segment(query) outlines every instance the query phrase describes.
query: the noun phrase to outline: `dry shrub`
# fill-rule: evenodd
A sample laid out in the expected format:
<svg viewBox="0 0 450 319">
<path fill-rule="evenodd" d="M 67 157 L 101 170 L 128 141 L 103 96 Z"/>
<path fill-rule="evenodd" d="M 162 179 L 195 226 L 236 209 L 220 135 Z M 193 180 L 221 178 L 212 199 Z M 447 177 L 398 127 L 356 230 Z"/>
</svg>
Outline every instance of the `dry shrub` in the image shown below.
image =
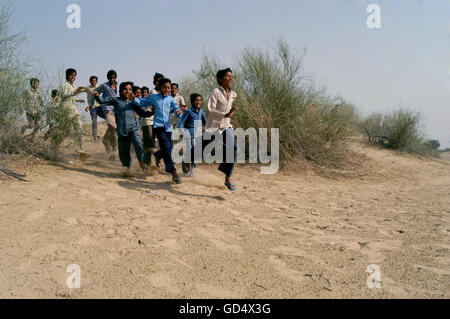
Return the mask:
<svg viewBox="0 0 450 319">
<path fill-rule="evenodd" d="M 301 54 L 293 50 L 284 40 L 279 40 L 270 50 L 258 48 L 247 48 L 234 57 L 235 65 L 232 69 L 235 80 L 232 88 L 239 94 L 235 104 L 239 106 L 239 110 L 233 117 L 234 126 L 245 129 L 252 128 L 274 128 L 280 128 L 280 158 L 282 165 L 294 160 L 306 160 L 321 166 L 334 167 L 343 165 L 350 153 L 347 146 L 348 139 L 356 132 L 356 122 L 358 117 L 354 107 L 340 98 L 327 95 L 324 89 L 315 89 L 312 79 L 303 73 L 303 64 L 304 50 Z M 214 54 L 205 54 L 199 71 L 193 72 L 192 76 L 182 81 L 182 94 L 187 96 L 195 90 L 207 99 L 212 91 L 217 85 L 215 76 L 217 71 L 224 67 Z"/>
</svg>

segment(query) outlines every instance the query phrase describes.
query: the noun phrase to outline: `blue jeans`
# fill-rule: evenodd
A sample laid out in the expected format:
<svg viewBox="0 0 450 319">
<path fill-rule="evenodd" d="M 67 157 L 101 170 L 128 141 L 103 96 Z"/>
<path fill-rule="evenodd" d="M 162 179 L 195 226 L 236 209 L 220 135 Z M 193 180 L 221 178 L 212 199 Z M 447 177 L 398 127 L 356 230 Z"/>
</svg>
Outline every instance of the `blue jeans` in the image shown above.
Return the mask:
<svg viewBox="0 0 450 319">
<path fill-rule="evenodd" d="M 171 155 L 173 147 L 172 132 L 167 132 L 164 127 L 160 127 L 156 128 L 153 128 L 153 133 L 159 141 L 160 150 L 154 153 L 155 156 L 164 160 L 166 172 L 171 172 L 176 171 Z"/>
<path fill-rule="evenodd" d="M 92 134 L 94 138 L 97 137 L 97 116 L 101 116 L 97 114 L 101 112 L 100 111 L 99 108 L 92 108 L 89 110 L 92 122 Z"/>
<path fill-rule="evenodd" d="M 144 156 L 143 144 L 141 139 L 139 130 L 132 131 L 128 136 L 118 136 L 118 143 L 119 155 L 121 162 L 124 167 L 131 167 L 132 162 L 130 153 L 131 147 L 131 142 L 133 145 L 135 150 L 136 156 L 139 162 L 143 162 Z"/>
</svg>

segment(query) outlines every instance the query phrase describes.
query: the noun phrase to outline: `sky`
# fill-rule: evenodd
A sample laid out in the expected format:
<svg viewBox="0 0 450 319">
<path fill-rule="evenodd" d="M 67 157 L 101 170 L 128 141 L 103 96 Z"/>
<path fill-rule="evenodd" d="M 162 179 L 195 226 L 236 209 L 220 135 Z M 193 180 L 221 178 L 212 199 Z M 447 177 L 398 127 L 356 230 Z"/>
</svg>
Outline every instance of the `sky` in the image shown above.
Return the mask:
<svg viewBox="0 0 450 319">
<path fill-rule="evenodd" d="M 117 71 L 119 81 L 133 80 L 137 85 L 152 86 L 153 73 L 159 72 L 176 81 L 198 68 L 204 51 L 214 51 L 223 64 L 232 65 L 233 57 L 246 47 L 267 47 L 281 37 L 294 47 L 308 47 L 304 62 L 305 72 L 314 76 L 317 84 L 325 86 L 330 94 L 338 94 L 356 105 L 363 115 L 376 111 L 386 112 L 403 107 L 423 114 L 426 137 L 440 140 L 441 148 L 450 147 L 450 0 L 237 0 L 220 1 L 214 0 L 69 0 L 0 0 L 13 5 L 14 13 L 11 22 L 14 31 L 24 31 L 28 37 L 23 53 L 44 65 L 52 75 L 71 66 L 78 70 L 77 85 L 87 85 L 90 74 L 98 75 L 100 83 L 106 81 L 106 73 L 110 68 Z M 81 7 L 81 28 L 69 29 L 66 23 L 69 14 L 66 10 L 71 3 Z M 366 22 L 369 15 L 366 11 L 369 4 L 378 4 L 380 8 L 381 28 L 368 28 Z"/>
</svg>

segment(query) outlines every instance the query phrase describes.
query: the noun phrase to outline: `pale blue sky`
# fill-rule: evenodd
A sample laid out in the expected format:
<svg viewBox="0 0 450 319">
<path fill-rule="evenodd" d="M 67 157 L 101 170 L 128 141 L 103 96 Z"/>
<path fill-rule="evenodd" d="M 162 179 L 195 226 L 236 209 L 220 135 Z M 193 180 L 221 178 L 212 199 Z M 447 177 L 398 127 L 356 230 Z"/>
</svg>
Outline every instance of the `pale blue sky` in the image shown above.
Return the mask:
<svg viewBox="0 0 450 319">
<path fill-rule="evenodd" d="M 107 71 L 112 68 L 119 73 L 119 81 L 132 80 L 139 85 L 151 85 L 153 73 L 160 72 L 175 80 L 197 68 L 204 50 L 214 50 L 223 62 L 231 64 L 231 56 L 247 46 L 264 46 L 281 36 L 295 47 L 307 43 L 308 49 L 305 61 L 306 71 L 315 75 L 317 82 L 326 85 L 330 93 L 340 94 L 357 105 L 364 115 L 374 110 L 385 111 L 396 108 L 400 105 L 422 112 L 425 119 L 425 131 L 428 137 L 438 139 L 443 147 L 450 147 L 450 1 L 446 0 L 315 0 L 231 0 L 227 1 L 205 0 L 131 0 L 127 1 L 109 0 L 10 0 L 16 10 L 12 21 L 14 30 L 25 30 L 29 37 L 24 52 L 45 63 L 52 72 L 74 66 L 78 71 L 77 85 L 87 84 L 90 74 L 97 74 L 103 83 Z M 72 2 L 81 6 L 81 29 L 69 29 L 66 25 L 66 6 Z M 381 29 L 368 29 L 366 8 L 371 2 L 381 6 Z"/>
</svg>

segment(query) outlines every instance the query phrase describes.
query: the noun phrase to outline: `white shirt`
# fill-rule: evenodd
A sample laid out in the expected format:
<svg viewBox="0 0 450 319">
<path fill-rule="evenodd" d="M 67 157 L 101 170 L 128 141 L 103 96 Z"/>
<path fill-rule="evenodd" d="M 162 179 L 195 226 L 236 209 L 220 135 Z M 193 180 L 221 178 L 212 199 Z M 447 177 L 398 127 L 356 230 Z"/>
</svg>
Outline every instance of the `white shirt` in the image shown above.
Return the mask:
<svg viewBox="0 0 450 319">
<path fill-rule="evenodd" d="M 176 95 L 174 98 L 174 99 L 178 106 L 180 106 L 185 105 L 185 101 L 183 97 L 181 95 L 177 94 Z"/>
<path fill-rule="evenodd" d="M 69 83 L 67 80 L 63 85 L 61 91 L 61 106 L 66 109 L 70 111 L 72 115 L 79 114 L 78 109 L 76 105 L 76 96 L 77 94 L 76 89 L 73 83 Z"/>
<path fill-rule="evenodd" d="M 211 131 L 216 129 L 220 129 L 222 131 L 233 127 L 231 121 L 229 117 L 223 117 L 231 111 L 233 101 L 234 101 L 237 95 L 234 91 L 230 91 L 229 97 L 227 99 L 227 94 L 225 90 L 220 86 L 214 90 L 208 102 L 208 107 L 209 113 L 206 124 L 205 129 Z"/>
</svg>

